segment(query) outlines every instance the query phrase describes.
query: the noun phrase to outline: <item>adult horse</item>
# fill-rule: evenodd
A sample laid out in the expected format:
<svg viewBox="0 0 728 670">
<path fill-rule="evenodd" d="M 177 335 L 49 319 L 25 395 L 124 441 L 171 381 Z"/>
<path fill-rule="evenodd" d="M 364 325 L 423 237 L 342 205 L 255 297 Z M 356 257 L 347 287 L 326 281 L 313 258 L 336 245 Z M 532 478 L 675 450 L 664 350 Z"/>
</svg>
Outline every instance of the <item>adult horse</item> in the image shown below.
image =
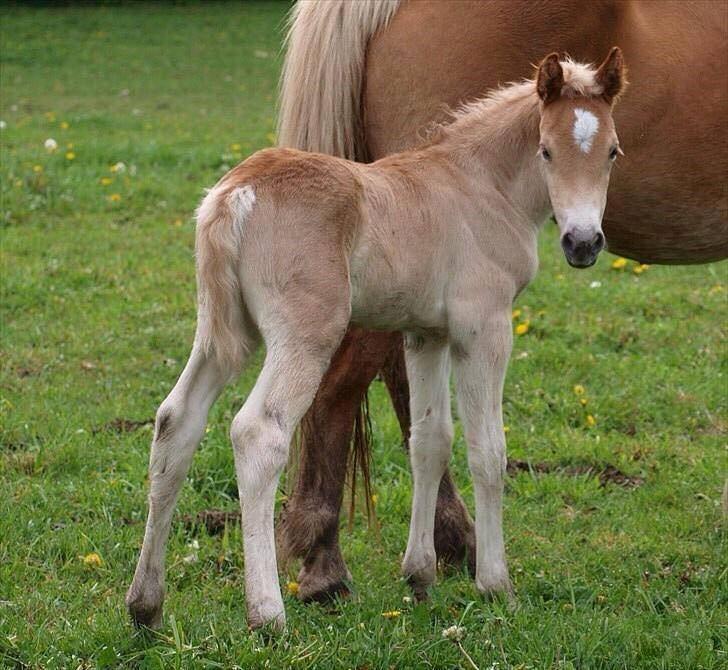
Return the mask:
<svg viewBox="0 0 728 670">
<path fill-rule="evenodd" d="M 491 87 L 531 74 L 524 65 L 557 48 L 594 62 L 613 44 L 620 44 L 630 65 L 630 79 L 638 95 L 628 95 L 614 114 L 626 155 L 614 172 L 603 228 L 611 251 L 649 263 L 700 263 L 728 257 L 728 210 L 725 185 L 728 162 L 726 46 L 728 33 L 725 6 L 716 2 L 601 0 L 500 1 L 374 0 L 362 2 L 333 0 L 301 3 L 294 8 L 282 83 L 279 144 L 367 161 L 416 145 L 429 125 L 444 118 L 446 108 L 478 96 Z M 353 426 L 370 381 L 382 369 L 405 436 L 409 429 L 408 395 L 400 335 L 351 330 L 335 356 L 304 422 L 299 477 L 279 527 L 280 555 L 303 557 L 299 591 L 301 599 L 318 599 L 345 589 L 350 577 L 338 545 L 338 523 Z M 435 546 L 439 558 L 473 561 L 473 532 L 470 518 L 446 471 L 440 485 L 435 528 Z"/>
</svg>

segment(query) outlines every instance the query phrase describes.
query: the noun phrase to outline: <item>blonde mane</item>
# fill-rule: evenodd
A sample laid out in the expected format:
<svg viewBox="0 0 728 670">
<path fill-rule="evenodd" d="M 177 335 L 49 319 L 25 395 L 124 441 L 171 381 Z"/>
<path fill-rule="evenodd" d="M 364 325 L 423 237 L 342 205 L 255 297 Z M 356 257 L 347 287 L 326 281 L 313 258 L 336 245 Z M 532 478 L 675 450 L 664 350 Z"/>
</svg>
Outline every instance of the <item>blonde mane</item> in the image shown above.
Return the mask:
<svg viewBox="0 0 728 670">
<path fill-rule="evenodd" d="M 518 137 L 522 138 L 537 126 L 539 103 L 535 79 L 524 80 L 504 85 L 487 93 L 484 97 L 463 103 L 458 108 L 449 111 L 450 119 L 433 127 L 427 135 L 427 145 L 452 140 L 459 144 L 468 144 L 472 141 L 483 142 L 483 132 L 492 133 L 491 139 L 506 138 L 517 143 Z M 579 96 L 596 97 L 603 95 L 603 88 L 595 79 L 596 69 L 593 65 L 576 62 L 567 56 L 560 63 L 563 70 L 564 81 L 561 91 L 561 96 L 572 98 Z M 511 130 L 521 128 L 525 132 L 518 135 L 512 135 Z"/>
</svg>

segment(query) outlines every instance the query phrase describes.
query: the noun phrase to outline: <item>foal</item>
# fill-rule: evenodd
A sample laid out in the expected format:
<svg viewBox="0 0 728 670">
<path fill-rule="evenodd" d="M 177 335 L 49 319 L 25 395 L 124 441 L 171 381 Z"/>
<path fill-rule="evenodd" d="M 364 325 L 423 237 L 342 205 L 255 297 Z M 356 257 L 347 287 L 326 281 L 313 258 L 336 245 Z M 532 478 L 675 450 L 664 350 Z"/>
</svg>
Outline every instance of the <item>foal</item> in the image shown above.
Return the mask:
<svg viewBox="0 0 728 670">
<path fill-rule="evenodd" d="M 158 410 L 150 463 L 149 513 L 141 555 L 126 601 L 136 623 L 159 626 L 164 592 L 164 551 L 176 498 L 205 427 L 208 411 L 227 381 L 236 374 L 262 339 L 267 357 L 253 390 L 233 422 L 231 432 L 243 519 L 246 594 L 249 626 L 284 625 L 285 615 L 278 581 L 273 520 L 275 491 L 294 430 L 311 403 L 321 379 L 349 323 L 406 333 L 406 363 L 411 392 L 412 424 L 410 446 L 414 485 L 410 532 L 402 569 L 419 597 L 435 579 L 434 518 L 438 486 L 450 455 L 453 433 L 449 393 L 450 366 L 455 370 L 459 413 L 463 423 L 476 504 L 476 585 L 484 593 L 510 592 L 501 517 L 505 447 L 501 409 L 503 382 L 511 349 L 511 304 L 537 270 L 536 236 L 540 225 L 554 212 L 568 263 L 579 268 L 592 265 L 604 244 L 601 223 L 611 166 L 620 151 L 612 117 L 612 106 L 626 83 L 621 51 L 614 47 L 598 70 L 550 55 L 541 62 L 535 79 L 504 88 L 461 109 L 427 146 L 363 165 L 324 155 L 275 149 L 259 152 L 224 176 L 199 207 L 197 231 L 198 323 L 192 354 L 177 384 Z"/>
</svg>

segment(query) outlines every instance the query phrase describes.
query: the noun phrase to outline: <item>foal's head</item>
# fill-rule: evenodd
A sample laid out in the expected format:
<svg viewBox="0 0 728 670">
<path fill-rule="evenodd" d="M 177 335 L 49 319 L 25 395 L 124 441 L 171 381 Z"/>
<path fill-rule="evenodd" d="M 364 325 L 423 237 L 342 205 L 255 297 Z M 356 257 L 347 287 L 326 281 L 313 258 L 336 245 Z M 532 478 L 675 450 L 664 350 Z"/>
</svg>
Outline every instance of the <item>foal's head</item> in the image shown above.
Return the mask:
<svg viewBox="0 0 728 670">
<path fill-rule="evenodd" d="M 570 61 L 560 62 L 556 52 L 547 56 L 539 66 L 536 82 L 541 108 L 539 156 L 542 162 L 552 207 L 561 233 L 561 244 L 567 260 L 573 267 L 590 267 L 606 243 L 601 227 L 612 165 L 621 152 L 612 117 L 614 103 L 626 85 L 625 71 L 621 49 L 614 47 L 597 71 Z"/>
</svg>

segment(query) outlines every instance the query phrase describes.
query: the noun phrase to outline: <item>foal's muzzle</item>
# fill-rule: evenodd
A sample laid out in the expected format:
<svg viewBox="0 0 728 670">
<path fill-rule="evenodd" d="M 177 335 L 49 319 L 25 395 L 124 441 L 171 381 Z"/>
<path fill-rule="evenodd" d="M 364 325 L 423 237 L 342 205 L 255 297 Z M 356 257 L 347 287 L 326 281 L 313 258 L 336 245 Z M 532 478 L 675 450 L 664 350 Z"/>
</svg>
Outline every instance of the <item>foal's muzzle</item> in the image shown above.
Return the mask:
<svg viewBox="0 0 728 670">
<path fill-rule="evenodd" d="M 573 267 L 580 268 L 586 268 L 592 266 L 596 261 L 598 255 L 605 245 L 605 239 L 603 234 L 600 230 L 594 234 L 585 234 L 580 231 L 566 232 L 561 238 L 561 245 L 568 263 Z"/>
</svg>

